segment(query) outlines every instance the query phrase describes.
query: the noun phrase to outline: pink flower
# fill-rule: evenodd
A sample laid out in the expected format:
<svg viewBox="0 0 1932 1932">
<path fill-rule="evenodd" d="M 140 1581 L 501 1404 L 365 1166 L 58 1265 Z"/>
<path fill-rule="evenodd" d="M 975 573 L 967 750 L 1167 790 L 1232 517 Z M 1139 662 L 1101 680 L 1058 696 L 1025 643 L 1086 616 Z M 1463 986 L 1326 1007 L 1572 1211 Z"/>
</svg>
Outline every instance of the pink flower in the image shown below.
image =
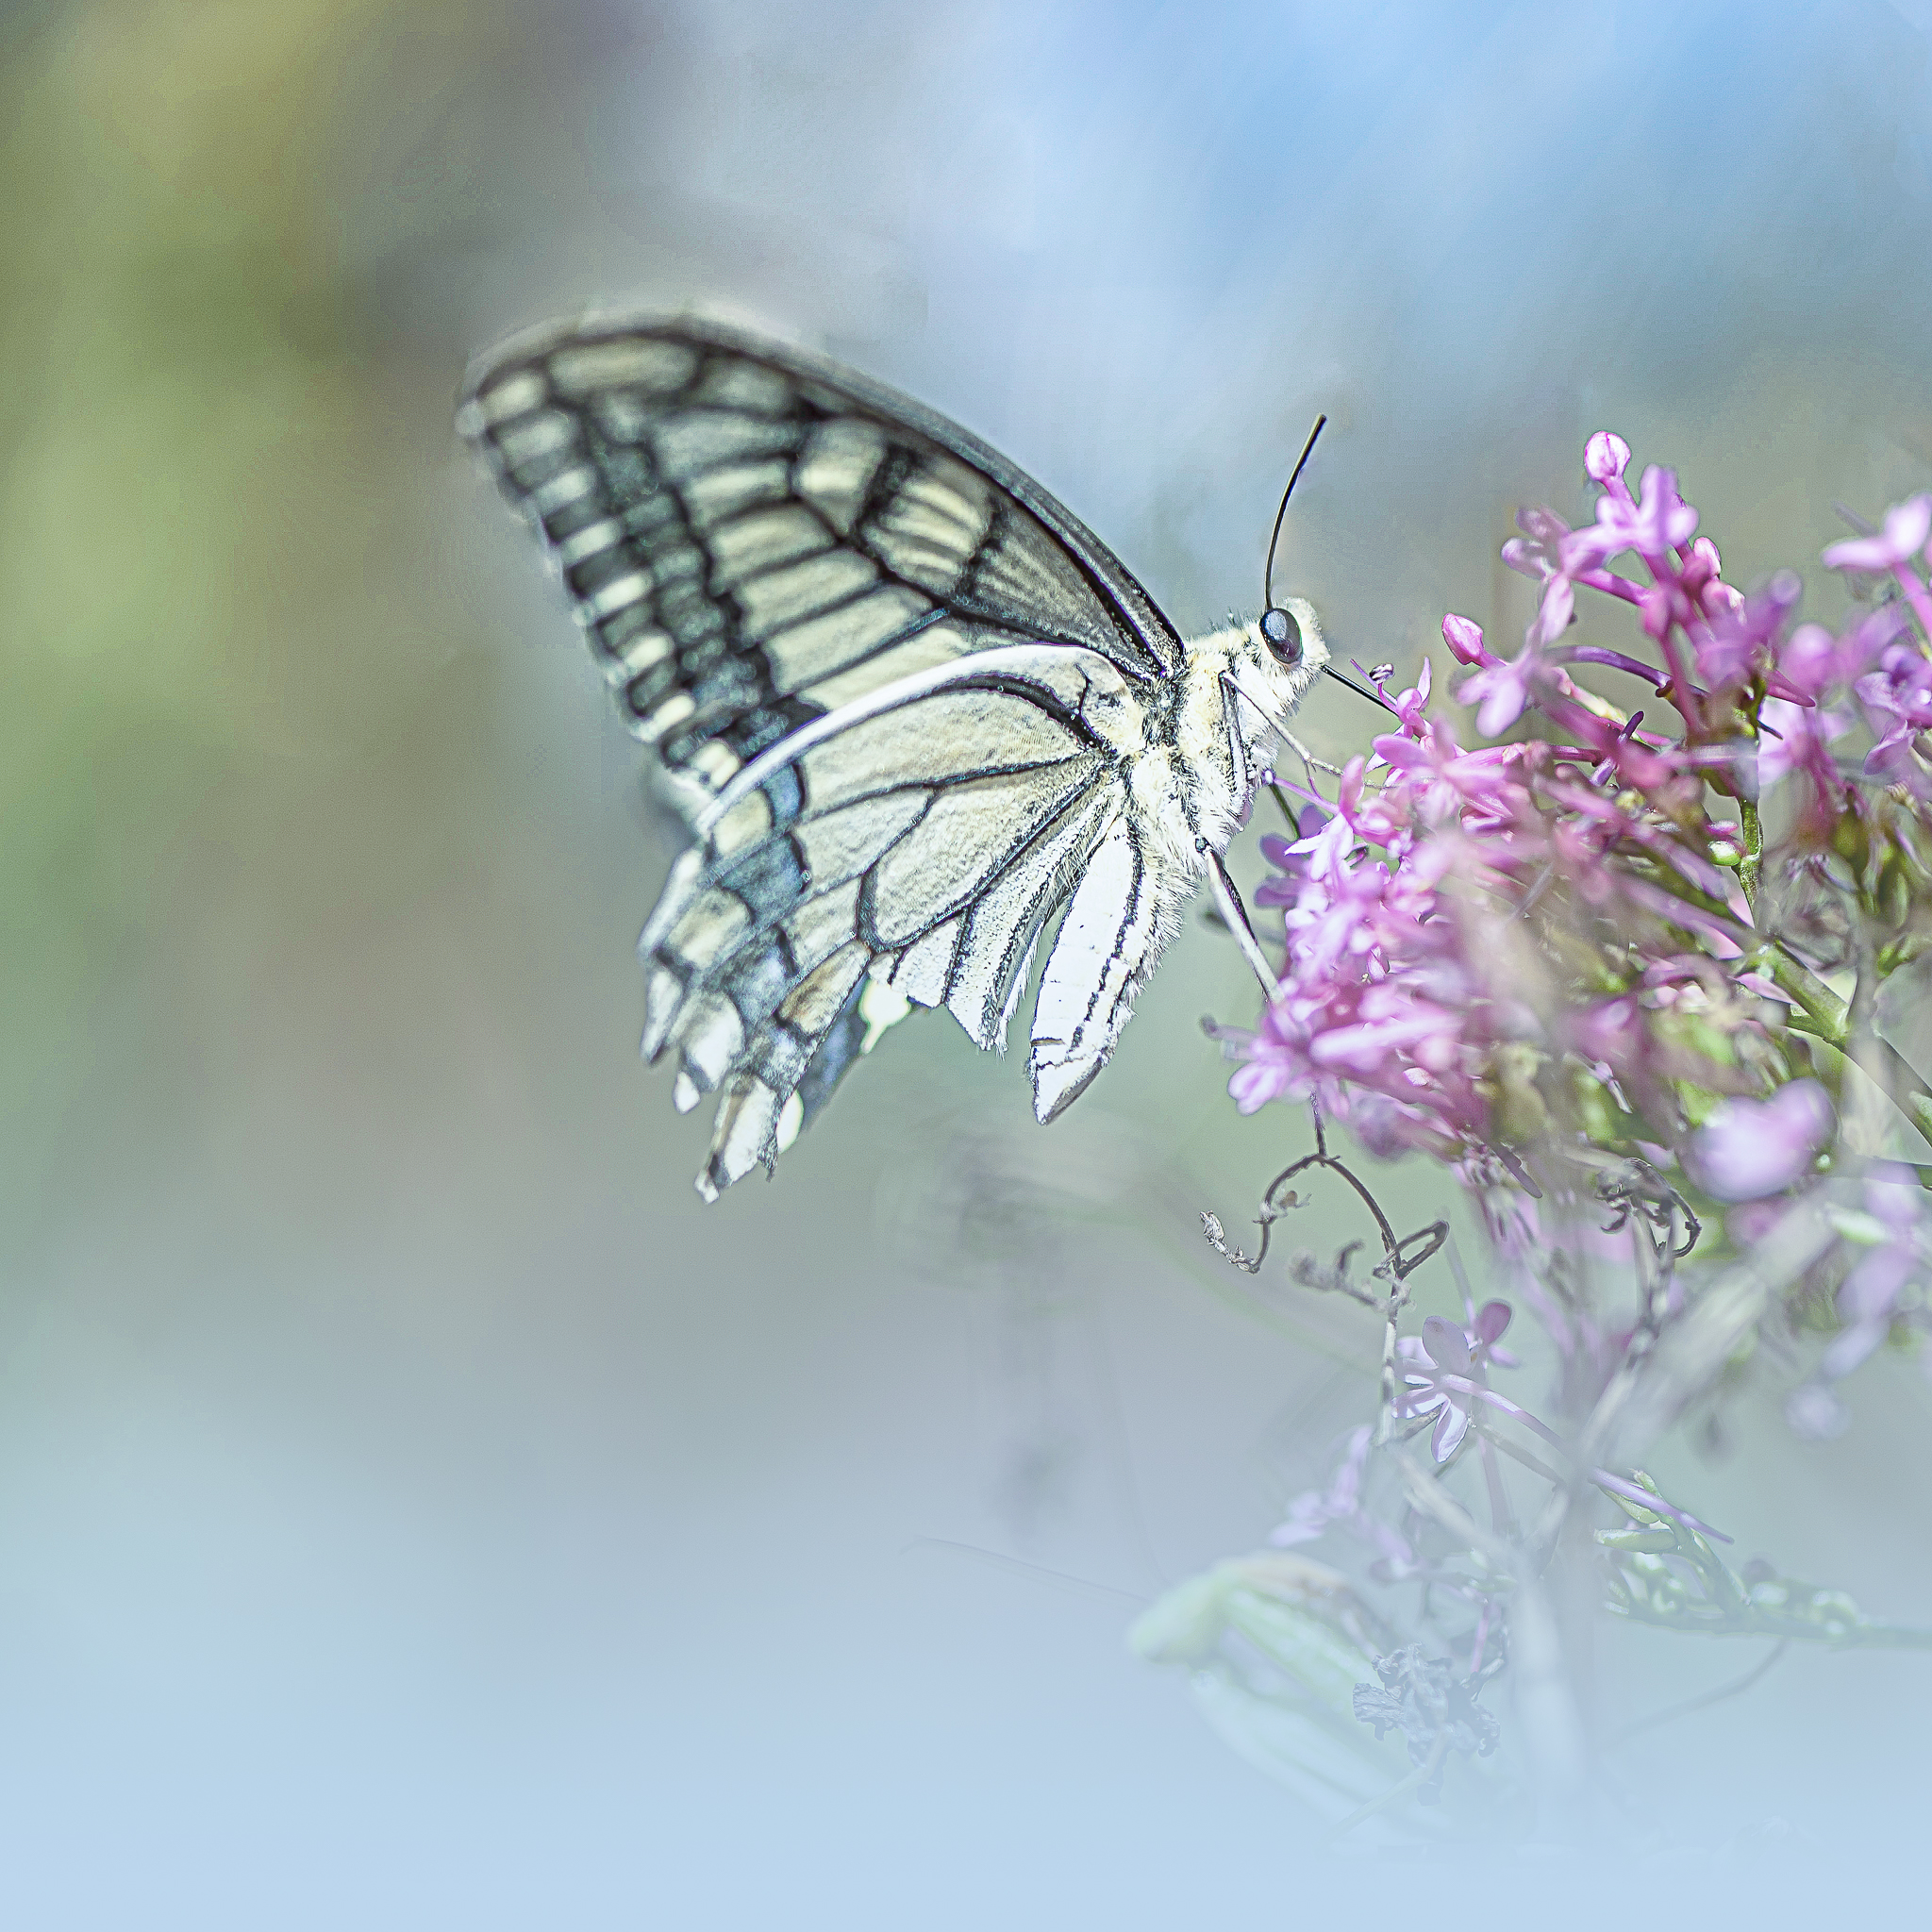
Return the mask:
<svg viewBox="0 0 1932 1932">
<path fill-rule="evenodd" d="M 1851 720 L 1837 710 L 1807 709 L 1782 699 L 1769 697 L 1760 708 L 1761 737 L 1757 757 L 1760 787 L 1767 789 L 1790 772 L 1802 772 L 1810 777 L 1820 796 L 1829 797 L 1842 790 L 1829 746 L 1851 728 Z"/>
<path fill-rule="evenodd" d="M 1568 525 L 1546 508 L 1524 508 L 1517 511 L 1516 524 L 1524 536 L 1507 541 L 1500 553 L 1504 563 L 1524 575 L 1546 580 L 1562 573 L 1561 549 L 1572 534 Z"/>
<path fill-rule="evenodd" d="M 1826 689 L 1844 680 L 1839 640 L 1822 625 L 1807 624 L 1798 627 L 1778 652 L 1777 673 L 1792 697 L 1815 701 Z"/>
<path fill-rule="evenodd" d="M 1635 550 L 1656 568 L 1663 564 L 1670 551 L 1689 544 L 1699 521 L 1698 512 L 1677 494 L 1675 472 L 1654 465 L 1645 468 L 1638 498 L 1624 491 L 1607 491 L 1597 503 L 1595 525 L 1573 534 L 1561 544 L 1560 568 L 1569 575 L 1599 566 L 1624 550 Z"/>
<path fill-rule="evenodd" d="M 1764 588 L 1721 613 L 1707 628 L 1700 626 L 1695 642 L 1697 674 L 1714 688 L 1743 684 L 1769 662 L 1773 646 L 1802 594 L 1802 580 L 1791 571 L 1776 572 Z"/>
<path fill-rule="evenodd" d="M 1487 998 L 1464 953 L 1462 923 L 1445 915 L 1439 888 L 1457 848 L 1441 839 L 1412 848 L 1410 780 L 1399 771 L 1379 793 L 1364 791 L 1364 761 L 1357 759 L 1345 772 L 1339 801 L 1341 815 L 1306 844 L 1307 867 L 1284 917 L 1290 947 L 1286 973 L 1254 1033 L 1221 1035 L 1241 1062 L 1229 1091 L 1244 1113 L 1274 1100 L 1318 1096 L 1326 1111 L 1353 1126 L 1367 1143 L 1391 1151 L 1420 1147 L 1445 1157 L 1481 1143 L 1489 1124 L 1479 1079 L 1502 1010 Z M 1394 865 L 1358 857 L 1358 839 L 1406 855 Z M 1389 745 L 1429 765 L 1431 747 L 1391 736 Z M 1453 740 L 1446 740 L 1446 761 L 1458 761 Z"/>
<path fill-rule="evenodd" d="M 1375 755 L 1407 781 L 1405 788 L 1414 810 L 1425 824 L 1441 824 L 1457 815 L 1466 796 L 1478 795 L 1492 783 L 1492 767 L 1482 760 L 1464 758 L 1448 724 L 1425 724 L 1415 739 L 1385 734 L 1372 741 Z"/>
<path fill-rule="evenodd" d="M 1635 997 L 1624 994 L 1581 1009 L 1571 1023 L 1572 1046 L 1586 1062 L 1614 1071 L 1633 1065 L 1643 1041 L 1642 1012 Z"/>
<path fill-rule="evenodd" d="M 1880 670 L 1857 679 L 1856 691 L 1878 741 L 1864 760 L 1866 772 L 1910 784 L 1924 795 L 1928 778 L 1915 753 L 1915 740 L 1932 726 L 1932 663 L 1914 643 L 1897 643 L 1884 652 Z"/>
<path fill-rule="evenodd" d="M 1643 473 L 1640 494 L 1625 526 L 1631 547 L 1646 557 L 1660 556 L 1667 550 L 1687 545 L 1697 528 L 1699 512 L 1682 499 L 1677 491 L 1676 472 L 1652 464 Z"/>
<path fill-rule="evenodd" d="M 1574 616 L 1574 591 L 1568 547 L 1574 541 L 1567 525 L 1549 509 L 1526 508 L 1519 511 L 1516 521 L 1524 537 L 1507 541 L 1501 554 L 1506 564 L 1523 574 L 1539 577 L 1544 582 L 1538 613 L 1529 629 L 1525 641 L 1532 651 L 1552 642 L 1566 630 Z"/>
<path fill-rule="evenodd" d="M 1403 1378 L 1408 1392 L 1397 1398 L 1398 1412 L 1408 1419 L 1435 1413 L 1438 1419 L 1430 1440 L 1435 1461 L 1445 1462 L 1465 1439 L 1477 1402 L 1494 1402 L 1515 1415 L 1524 1413 L 1514 1406 L 1486 1393 L 1488 1363 L 1513 1368 L 1516 1359 L 1494 1347 L 1513 1315 L 1509 1304 L 1498 1300 L 1486 1303 L 1467 1328 L 1436 1315 L 1424 1320 L 1422 1338 L 1405 1337 L 1396 1343 L 1397 1359 L 1404 1364 Z"/>
<path fill-rule="evenodd" d="M 1456 662 L 1473 667 L 1456 695 L 1474 708 L 1473 749 L 1457 741 L 1471 726 L 1426 716 L 1430 668 L 1391 703 L 1400 722 L 1341 773 L 1334 820 L 1299 841 L 1264 846 L 1274 871 L 1257 902 L 1282 906 L 1290 956 L 1278 996 L 1253 1035 L 1240 1037 L 1232 1090 L 1242 1108 L 1309 1095 L 1377 1152 L 1423 1148 L 1517 1192 L 1536 1186 L 1520 1152 L 1491 1139 L 1497 1115 L 1528 1132 L 1543 1109 L 1574 1127 L 1557 1059 L 1575 1053 L 1611 1108 L 1583 1130 L 1627 1153 L 1630 1133 L 1657 1143 L 1657 1161 L 1684 1136 L 1686 1114 L 1743 1085 L 1737 1062 L 1691 1015 L 1708 1009 L 1734 1034 L 1768 1025 L 1760 999 L 1738 983 L 1757 914 L 1740 885 L 1738 826 L 1710 791 L 1747 800 L 1791 770 L 1811 779 L 1757 873 L 1767 885 L 1810 863 L 1858 796 L 1838 771 L 1832 746 L 1846 722 L 1820 702 L 1883 654 L 1858 691 L 1880 739 L 1874 761 L 1932 790 L 1932 760 L 1915 748 L 1932 729 L 1932 655 L 1899 639 L 1917 607 L 1894 598 L 1837 638 L 1815 625 L 1789 630 L 1802 585 L 1783 572 L 1747 597 L 1722 581 L 1722 559 L 1668 468 L 1648 467 L 1637 493 L 1624 481 L 1628 446 L 1607 430 L 1591 439 L 1585 465 L 1603 491 L 1592 525 L 1574 532 L 1550 510 L 1524 508 L 1505 560 L 1542 582 L 1541 611 L 1520 656 L 1506 663 L 1470 618 L 1445 614 L 1441 635 Z M 1744 1202 L 1795 1184 L 1830 1133 L 1830 1109 L 1816 1083 L 1800 1083 L 1769 1101 L 1735 1100 L 1687 1143 L 1687 1159 L 1715 1196 Z M 1659 648 L 1656 664 L 1591 643 L 1545 646 L 1579 586 L 1638 606 Z M 1623 717 L 1572 683 L 1565 665 L 1589 662 L 1642 678 L 1681 715 L 1681 736 Z M 1497 743 L 1535 705 L 1546 735 Z M 1607 557 L 1634 548 L 1641 561 L 1627 578 L 1600 568 Z M 1599 989 L 1552 1008 L 1559 984 Z"/>
<path fill-rule="evenodd" d="M 1480 706 L 1475 722 L 1478 732 L 1492 739 L 1514 724 L 1526 708 L 1530 697 L 1529 680 L 1538 663 L 1533 646 L 1509 662 L 1494 661 L 1464 681 L 1456 694 L 1460 704 Z"/>
<path fill-rule="evenodd" d="M 1294 842 L 1270 833 L 1259 839 L 1260 854 L 1273 871 L 1255 890 L 1255 902 L 1261 907 L 1285 907 L 1294 904 L 1308 871 L 1318 837 L 1334 816 L 1319 805 L 1308 803 L 1301 808 L 1297 826 L 1298 838 Z"/>
<path fill-rule="evenodd" d="M 1291 1037 L 1281 1002 L 1269 1007 L 1257 1032 L 1249 1036 L 1229 1032 L 1224 1037 L 1238 1045 L 1244 1061 L 1230 1077 L 1229 1092 L 1241 1115 L 1252 1114 L 1271 1101 L 1291 1098 L 1310 1091 L 1304 1080 L 1307 1064 L 1306 1040 Z"/>
<path fill-rule="evenodd" d="M 1689 1142 L 1685 1165 L 1707 1193 L 1718 1200 L 1732 1203 L 1755 1200 L 1785 1191 L 1807 1173 L 1835 1130 L 1835 1113 L 1825 1090 L 1815 1080 L 1807 1078 L 1788 1084 L 1768 1100 L 1736 1099 L 1722 1103 Z"/>
<path fill-rule="evenodd" d="M 1520 1361 L 1514 1355 L 1496 1346 L 1513 1320 L 1513 1309 L 1507 1302 L 1493 1298 L 1472 1314 L 1466 1327 L 1473 1360 L 1477 1364 L 1511 1368 L 1520 1367 Z"/>
<path fill-rule="evenodd" d="M 1358 756 L 1345 766 L 1338 785 L 1337 804 L 1340 814 L 1356 837 L 1389 849 L 1406 843 L 1412 817 L 1411 801 L 1407 790 L 1391 788 L 1368 789 L 1368 761 Z"/>
<path fill-rule="evenodd" d="M 1888 509 L 1879 534 L 1842 541 L 1825 548 L 1822 559 L 1828 569 L 1865 572 L 1889 572 L 1906 564 L 1924 548 L 1932 533 L 1932 494 L 1920 494 Z"/>
<path fill-rule="evenodd" d="M 1383 696 L 1401 721 L 1405 731 L 1409 737 L 1420 739 L 1426 728 L 1423 714 L 1426 708 L 1431 689 L 1431 667 L 1425 658 L 1416 686 L 1404 691 L 1391 700 L 1383 689 Z"/>
<path fill-rule="evenodd" d="M 1690 601 L 1713 614 L 1736 608 L 1743 601 L 1740 592 L 1721 581 L 1722 560 L 1716 546 L 1707 537 L 1700 537 L 1691 544 L 1679 575 L 1679 582 Z"/>
<path fill-rule="evenodd" d="M 1569 575 L 1559 575 L 1551 577 L 1544 586 L 1537 615 L 1525 633 L 1525 641 L 1531 653 L 1546 647 L 1561 638 L 1574 619 L 1574 587 Z"/>
<path fill-rule="evenodd" d="M 1376 1549 L 1400 1575 L 1415 1563 L 1415 1550 L 1397 1531 L 1368 1512 L 1362 1502 L 1364 1476 L 1373 1436 L 1373 1426 L 1364 1424 L 1352 1431 L 1346 1441 L 1346 1450 L 1326 1491 L 1306 1491 L 1290 1502 L 1288 1519 L 1270 1535 L 1269 1541 L 1278 1547 L 1291 1547 L 1316 1539 L 1331 1526 L 1342 1525 Z"/>
</svg>

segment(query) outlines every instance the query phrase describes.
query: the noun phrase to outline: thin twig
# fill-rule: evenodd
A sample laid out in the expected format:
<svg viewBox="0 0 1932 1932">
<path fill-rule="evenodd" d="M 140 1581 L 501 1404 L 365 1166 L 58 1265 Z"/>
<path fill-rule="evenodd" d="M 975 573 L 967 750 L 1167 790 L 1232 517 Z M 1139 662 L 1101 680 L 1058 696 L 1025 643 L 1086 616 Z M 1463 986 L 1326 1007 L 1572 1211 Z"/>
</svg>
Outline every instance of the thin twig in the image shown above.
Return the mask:
<svg viewBox="0 0 1932 1932">
<path fill-rule="evenodd" d="M 970 1543 L 933 1536 L 921 1536 L 911 1540 L 899 1551 L 902 1556 L 921 1547 L 941 1550 L 997 1567 L 1028 1574 L 1062 1585 L 1124 1599 L 1143 1607 L 1150 1601 L 1145 1595 Z"/>
<path fill-rule="evenodd" d="M 1426 1759 L 1389 1790 L 1362 1805 L 1337 1826 L 1331 1836 L 1331 1843 L 1339 1840 L 1362 1822 L 1431 1780 L 1440 1768 L 1447 1747 L 1447 1730 L 1438 1730 L 1435 1742 Z"/>
<path fill-rule="evenodd" d="M 1768 1674 L 1788 1650 L 1791 1640 L 1788 1638 L 1779 1640 L 1763 1658 L 1743 1675 L 1713 1690 L 1658 1711 L 1626 1725 L 1606 1741 L 1605 1749 L 1613 1750 L 1650 1731 L 1748 1690 Z"/>
</svg>

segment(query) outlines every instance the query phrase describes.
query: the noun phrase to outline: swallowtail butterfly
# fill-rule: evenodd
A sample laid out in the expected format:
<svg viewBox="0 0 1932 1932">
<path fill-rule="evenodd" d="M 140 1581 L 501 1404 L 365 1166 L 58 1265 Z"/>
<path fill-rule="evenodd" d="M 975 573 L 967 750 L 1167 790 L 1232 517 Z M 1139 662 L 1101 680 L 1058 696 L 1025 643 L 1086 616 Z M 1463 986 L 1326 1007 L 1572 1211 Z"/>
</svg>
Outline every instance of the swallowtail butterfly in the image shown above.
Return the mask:
<svg viewBox="0 0 1932 1932">
<path fill-rule="evenodd" d="M 720 327 L 681 322 L 557 327 L 497 351 L 471 377 L 458 418 L 514 505 L 539 530 L 628 725 L 653 750 L 693 834 L 641 936 L 648 1058 L 675 1057 L 678 1109 L 720 1094 L 710 1153 L 696 1186 L 707 1199 L 777 1155 L 823 1106 L 886 1009 L 944 1006 L 981 1048 L 1001 1047 L 1042 931 L 1061 913 L 1034 1007 L 1029 1064 L 1038 1119 L 1050 1122 L 1093 1080 L 1204 877 L 1245 927 L 1221 863 L 1274 738 L 1329 657 L 1312 608 L 1290 597 L 1253 621 L 1186 641 L 1111 552 L 1037 482 L 942 416 L 837 365 Z"/>
</svg>

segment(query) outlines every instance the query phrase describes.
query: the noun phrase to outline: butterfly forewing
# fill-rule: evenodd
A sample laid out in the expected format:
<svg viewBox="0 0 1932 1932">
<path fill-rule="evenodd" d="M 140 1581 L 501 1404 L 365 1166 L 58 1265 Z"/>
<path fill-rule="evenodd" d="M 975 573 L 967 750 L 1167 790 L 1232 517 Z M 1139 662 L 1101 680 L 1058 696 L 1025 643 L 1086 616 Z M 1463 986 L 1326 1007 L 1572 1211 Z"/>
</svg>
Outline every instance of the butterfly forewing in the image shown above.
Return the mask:
<svg viewBox="0 0 1932 1932">
<path fill-rule="evenodd" d="M 1095 650 L 1133 674 L 1165 676 L 1178 660 L 1179 641 L 1139 586 L 1090 532 L 1041 491 L 953 425 L 831 366 L 693 324 L 564 331 L 502 354 L 474 379 L 462 419 L 515 504 L 538 524 L 629 723 L 676 774 L 715 791 L 744 763 L 803 724 L 905 676 L 990 648 L 1043 641 Z"/>
</svg>

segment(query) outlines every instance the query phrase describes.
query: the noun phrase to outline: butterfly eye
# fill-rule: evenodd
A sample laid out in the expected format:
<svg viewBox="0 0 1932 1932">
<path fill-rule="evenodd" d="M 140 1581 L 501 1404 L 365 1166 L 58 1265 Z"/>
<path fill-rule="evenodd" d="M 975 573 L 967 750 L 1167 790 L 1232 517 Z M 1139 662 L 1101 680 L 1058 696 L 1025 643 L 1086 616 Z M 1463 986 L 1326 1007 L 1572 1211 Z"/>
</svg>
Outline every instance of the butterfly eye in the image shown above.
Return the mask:
<svg viewBox="0 0 1932 1932">
<path fill-rule="evenodd" d="M 1259 629 L 1273 655 L 1283 664 L 1291 666 L 1299 662 L 1303 650 L 1301 630 L 1296 619 L 1290 611 L 1278 607 L 1270 607 L 1259 619 Z"/>
</svg>

